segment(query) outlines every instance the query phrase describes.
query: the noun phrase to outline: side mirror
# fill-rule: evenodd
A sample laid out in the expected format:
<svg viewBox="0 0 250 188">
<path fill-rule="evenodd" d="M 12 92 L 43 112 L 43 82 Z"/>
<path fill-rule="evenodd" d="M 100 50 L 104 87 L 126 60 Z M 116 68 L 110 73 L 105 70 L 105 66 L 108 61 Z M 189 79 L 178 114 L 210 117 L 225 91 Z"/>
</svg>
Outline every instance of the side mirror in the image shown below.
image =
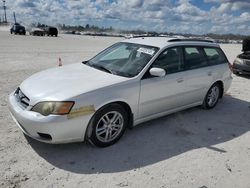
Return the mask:
<svg viewBox="0 0 250 188">
<path fill-rule="evenodd" d="M 149 71 L 152 76 L 160 77 L 164 77 L 166 75 L 166 71 L 164 69 L 160 68 L 151 68 L 150 71 Z"/>
</svg>

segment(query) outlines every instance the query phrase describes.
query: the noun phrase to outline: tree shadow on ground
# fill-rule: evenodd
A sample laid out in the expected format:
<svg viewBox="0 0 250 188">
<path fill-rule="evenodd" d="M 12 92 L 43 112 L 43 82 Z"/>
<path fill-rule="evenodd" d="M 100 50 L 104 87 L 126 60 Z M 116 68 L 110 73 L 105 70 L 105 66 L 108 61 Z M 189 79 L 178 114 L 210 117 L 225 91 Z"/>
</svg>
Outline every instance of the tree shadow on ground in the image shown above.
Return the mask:
<svg viewBox="0 0 250 188">
<path fill-rule="evenodd" d="M 27 138 L 30 145 L 40 156 L 53 165 L 64 170 L 82 174 L 105 173 L 120 172 L 142 167 L 162 161 L 181 154 L 185 152 L 203 147 L 213 150 L 215 152 L 227 152 L 227 151 L 214 145 L 229 141 L 244 134 L 250 130 L 250 106 L 249 102 L 240 100 L 227 95 L 222 99 L 214 109 L 210 110 L 203 110 L 199 107 L 193 108 L 170 115 L 136 126 L 134 129 L 126 131 L 121 140 L 116 144 L 107 148 L 96 148 L 84 143 L 79 143 L 56 145 L 46 144 Z"/>
</svg>

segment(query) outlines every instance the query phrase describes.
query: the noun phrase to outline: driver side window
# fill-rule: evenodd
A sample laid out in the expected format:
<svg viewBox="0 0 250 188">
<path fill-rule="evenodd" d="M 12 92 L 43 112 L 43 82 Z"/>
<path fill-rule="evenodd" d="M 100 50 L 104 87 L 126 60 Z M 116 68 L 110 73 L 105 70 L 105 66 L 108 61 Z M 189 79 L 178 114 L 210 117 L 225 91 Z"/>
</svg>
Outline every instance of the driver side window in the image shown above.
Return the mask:
<svg viewBox="0 0 250 188">
<path fill-rule="evenodd" d="M 162 52 L 152 65 L 152 67 L 155 67 L 164 69 L 168 75 L 169 74 L 179 72 L 184 70 L 184 64 L 182 56 L 182 48 L 180 47 L 175 47 L 173 48 L 169 48 Z"/>
</svg>

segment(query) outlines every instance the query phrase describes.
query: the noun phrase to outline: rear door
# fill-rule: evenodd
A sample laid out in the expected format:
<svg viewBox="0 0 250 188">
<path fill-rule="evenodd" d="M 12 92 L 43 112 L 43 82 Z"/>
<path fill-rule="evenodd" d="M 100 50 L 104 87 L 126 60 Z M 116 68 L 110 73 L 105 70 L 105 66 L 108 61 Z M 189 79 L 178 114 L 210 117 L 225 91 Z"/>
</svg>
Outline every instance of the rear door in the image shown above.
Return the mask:
<svg viewBox="0 0 250 188">
<path fill-rule="evenodd" d="M 182 53 L 182 47 L 175 47 L 164 50 L 159 56 L 149 69 L 153 67 L 161 68 L 166 71 L 166 77 L 154 77 L 150 76 L 149 71 L 144 76 L 141 81 L 141 90 L 140 95 L 139 108 L 140 118 L 142 118 L 155 114 L 163 112 L 177 108 L 183 105 L 184 97 L 186 90 L 186 73 L 184 70 L 184 65 Z"/>
<path fill-rule="evenodd" d="M 213 74 L 214 74 L 213 70 L 211 66 L 209 66 L 208 60 L 204 52 L 203 47 L 197 46 L 183 46 L 185 70 L 186 68 L 187 72 L 187 91 L 186 95 L 187 99 L 186 102 L 189 104 L 197 103 L 198 102 L 202 102 L 207 92 L 213 81 Z"/>
</svg>

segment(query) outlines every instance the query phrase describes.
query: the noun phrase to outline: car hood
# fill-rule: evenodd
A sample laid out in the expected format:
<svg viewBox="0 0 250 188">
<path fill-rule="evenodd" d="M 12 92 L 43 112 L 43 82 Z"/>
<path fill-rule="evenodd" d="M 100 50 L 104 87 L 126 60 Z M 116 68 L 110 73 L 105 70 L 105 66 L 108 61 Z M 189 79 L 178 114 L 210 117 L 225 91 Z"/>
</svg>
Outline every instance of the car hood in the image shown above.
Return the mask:
<svg viewBox="0 0 250 188">
<path fill-rule="evenodd" d="M 101 88 L 115 84 L 120 83 L 129 79 L 129 78 L 119 76 L 108 73 L 80 63 L 49 69 L 35 74 L 30 77 L 24 81 L 20 86 L 20 88 L 25 95 L 30 99 L 30 105 L 34 104 L 41 101 L 59 101 L 66 100 L 79 95 L 85 93 Z"/>
</svg>

